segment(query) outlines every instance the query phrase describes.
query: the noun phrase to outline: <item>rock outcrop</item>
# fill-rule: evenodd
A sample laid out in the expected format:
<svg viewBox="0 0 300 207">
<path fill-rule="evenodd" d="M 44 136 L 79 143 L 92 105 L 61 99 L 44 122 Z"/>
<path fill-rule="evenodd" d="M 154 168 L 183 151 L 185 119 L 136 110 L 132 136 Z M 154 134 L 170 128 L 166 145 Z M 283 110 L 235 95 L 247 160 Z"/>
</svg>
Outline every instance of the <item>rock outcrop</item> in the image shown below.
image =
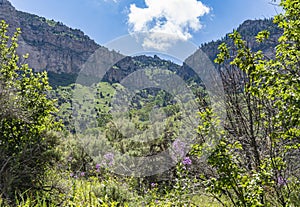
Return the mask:
<svg viewBox="0 0 300 207">
<path fill-rule="evenodd" d="M 81 31 L 77 29 L 72 29 L 66 26 L 61 23 L 31 14 L 16 10 L 8 0 L 0 0 L 0 20 L 5 20 L 9 25 L 9 30 L 11 34 L 17 28 L 21 28 L 22 33 L 19 39 L 19 46 L 18 51 L 19 55 L 29 53 L 30 58 L 26 60 L 30 67 L 37 71 L 45 70 L 57 73 L 69 73 L 74 74 L 79 72 L 80 68 L 95 51 L 102 48 Z M 107 49 L 102 47 L 105 53 L 111 53 Z"/>
<path fill-rule="evenodd" d="M 247 20 L 240 25 L 236 30 L 241 34 L 243 39 L 247 41 L 247 45 L 254 51 L 262 50 L 267 57 L 273 57 L 275 53 L 275 47 L 277 44 L 278 38 L 283 34 L 282 30 L 278 28 L 278 26 L 273 23 L 273 19 L 266 19 L 262 20 Z M 209 58 L 213 61 L 217 57 L 218 51 L 218 46 L 223 42 L 230 46 L 233 46 L 233 41 L 228 37 L 228 33 L 225 37 L 220 40 L 214 41 L 207 43 L 201 45 L 200 49 L 207 54 Z M 262 43 L 258 43 L 255 38 L 258 33 L 263 30 L 267 30 L 271 33 L 269 39 Z"/>
<path fill-rule="evenodd" d="M 153 65 L 166 68 L 180 75 L 185 80 L 192 78 L 197 79 L 195 73 L 186 63 L 181 67 L 175 64 L 156 58 L 142 56 L 133 58 L 129 57 L 125 57 L 114 51 L 110 51 L 106 48 L 97 44 L 81 31 L 77 29 L 70 28 L 61 23 L 31 14 L 16 10 L 8 0 L 0 0 L 0 20 L 5 20 L 10 26 L 9 30 L 12 35 L 16 28 L 21 28 L 22 33 L 19 39 L 19 45 L 18 52 L 20 55 L 29 53 L 29 58 L 25 61 L 36 71 L 40 71 L 44 70 L 48 71 L 50 83 L 54 86 L 65 85 L 73 83 L 77 80 L 78 74 L 85 79 L 97 77 L 104 77 L 103 80 L 110 82 L 117 82 L 129 74 L 135 71 L 139 68 Z M 274 52 L 278 37 L 282 34 L 282 30 L 278 29 L 273 23 L 271 19 L 267 20 L 250 20 L 246 21 L 241 25 L 237 29 L 253 50 L 261 50 L 270 57 L 274 56 Z M 231 47 L 232 42 L 227 35 L 220 40 L 206 43 L 198 48 L 205 53 L 212 62 L 216 57 L 218 53 L 218 47 L 222 42 L 226 42 Z M 270 39 L 263 44 L 259 44 L 255 41 L 255 37 L 260 30 L 270 30 Z M 187 62 L 200 52 L 197 52 L 185 61 Z M 109 68 L 111 68 L 107 74 L 101 74 Z M 112 68 L 112 63 L 116 64 Z"/>
</svg>

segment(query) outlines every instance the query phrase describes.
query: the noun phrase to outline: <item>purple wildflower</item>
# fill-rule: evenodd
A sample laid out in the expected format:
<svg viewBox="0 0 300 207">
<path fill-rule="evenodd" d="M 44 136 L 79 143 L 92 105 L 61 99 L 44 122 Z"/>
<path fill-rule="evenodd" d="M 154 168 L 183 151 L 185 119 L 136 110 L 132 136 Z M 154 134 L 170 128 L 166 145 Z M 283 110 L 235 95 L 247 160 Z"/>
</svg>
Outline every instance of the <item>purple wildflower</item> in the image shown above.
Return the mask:
<svg viewBox="0 0 300 207">
<path fill-rule="evenodd" d="M 282 186 L 287 184 L 287 180 L 281 176 L 280 175 L 277 179 L 277 181 L 278 185 Z"/>
<path fill-rule="evenodd" d="M 108 153 L 104 155 L 104 159 L 107 161 L 109 161 L 108 165 L 110 166 L 113 165 L 114 159 L 114 154 L 112 153 Z M 106 161 L 105 163 L 107 163 Z"/>
<path fill-rule="evenodd" d="M 114 158 L 114 154 L 112 153 L 108 153 L 104 155 L 104 158 L 108 160 L 113 160 Z"/>
<path fill-rule="evenodd" d="M 73 177 L 74 175 L 73 171 L 71 174 L 70 172 L 70 177 Z"/>
<path fill-rule="evenodd" d="M 175 140 L 172 145 L 174 152 L 177 156 L 177 157 L 181 157 L 180 158 L 184 156 L 185 154 L 185 150 L 186 144 L 183 142 L 179 140 Z"/>
<path fill-rule="evenodd" d="M 151 183 L 151 187 L 154 188 L 156 185 L 156 183 Z"/>
<path fill-rule="evenodd" d="M 102 166 L 100 164 L 96 164 L 96 169 L 98 169 Z"/>
<path fill-rule="evenodd" d="M 85 176 L 85 172 L 81 172 L 80 175 L 81 177 Z"/>
<path fill-rule="evenodd" d="M 182 162 L 184 165 L 191 165 L 192 163 L 191 159 L 189 157 L 185 157 Z"/>
</svg>

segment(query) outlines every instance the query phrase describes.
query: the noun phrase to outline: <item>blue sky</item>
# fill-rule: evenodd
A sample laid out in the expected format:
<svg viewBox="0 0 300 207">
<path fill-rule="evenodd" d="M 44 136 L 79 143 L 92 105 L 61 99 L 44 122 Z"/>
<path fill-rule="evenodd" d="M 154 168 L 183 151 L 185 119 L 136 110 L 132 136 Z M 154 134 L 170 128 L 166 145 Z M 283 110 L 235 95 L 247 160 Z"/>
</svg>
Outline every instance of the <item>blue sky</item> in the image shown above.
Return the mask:
<svg viewBox="0 0 300 207">
<path fill-rule="evenodd" d="M 96 41 L 98 43 L 102 45 L 130 32 L 145 32 L 149 31 L 170 32 L 179 31 L 175 38 L 180 38 L 191 41 L 197 45 L 223 37 L 226 33 L 230 32 L 245 20 L 250 19 L 255 19 L 270 18 L 279 12 L 279 8 L 270 4 L 270 0 L 203 0 L 199 1 L 195 0 L 42 0 L 9 0 L 17 9 L 62 22 L 68 26 L 79 29 Z M 149 37 L 150 45 L 152 40 L 157 37 Z M 187 18 L 178 18 L 185 16 Z M 167 20 L 172 19 L 172 21 Z"/>
</svg>

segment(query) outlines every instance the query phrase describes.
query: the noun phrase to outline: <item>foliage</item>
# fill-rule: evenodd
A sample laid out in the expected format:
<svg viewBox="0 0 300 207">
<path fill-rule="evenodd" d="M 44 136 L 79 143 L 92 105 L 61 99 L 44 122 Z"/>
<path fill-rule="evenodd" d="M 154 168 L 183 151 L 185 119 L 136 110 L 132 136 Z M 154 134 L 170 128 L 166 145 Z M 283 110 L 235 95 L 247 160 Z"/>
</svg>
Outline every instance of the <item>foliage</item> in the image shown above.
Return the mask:
<svg viewBox="0 0 300 207">
<path fill-rule="evenodd" d="M 99 156 L 99 147 L 109 144 L 122 153 L 134 156 L 150 156 L 170 147 L 179 131 L 182 119 L 179 105 L 173 101 L 171 95 L 162 90 L 150 89 L 138 91 L 131 101 L 128 114 L 131 123 L 127 124 L 120 113 L 112 117 L 110 112 L 113 102 L 113 97 L 117 90 L 124 90 L 120 85 L 103 82 L 89 86 L 75 84 L 58 88 L 49 95 L 58 99 L 57 104 L 60 109 L 57 113 L 54 101 L 48 99 L 50 90 L 46 73 L 33 73 L 26 64 L 20 65 L 19 58 L 16 54 L 18 30 L 11 39 L 6 34 L 7 25 L 2 21 L 0 32 L 1 36 L 0 75 L 0 158 L 0 206 L 9 206 L 14 198 L 16 206 L 220 206 L 296 206 L 300 203 L 299 157 L 300 113 L 299 104 L 300 72 L 300 24 L 299 15 L 300 5 L 297 0 L 282 0 L 281 4 L 286 11 L 273 19 L 283 31 L 283 35 L 279 38 L 275 57 L 271 59 L 260 51 L 253 50 L 236 30 L 225 38 L 231 40 L 231 44 L 220 44 L 216 63 L 221 64 L 220 70 L 225 92 L 225 104 L 227 117 L 221 130 L 218 126 L 222 123 L 208 105 L 209 101 L 203 87 L 189 83 L 192 89 L 198 97 L 200 122 L 198 130 L 197 144 L 193 146 L 193 151 L 174 167 L 161 174 L 140 178 L 115 175 L 106 168 L 122 159 L 107 151 L 103 157 Z M 133 58 L 124 58 L 124 64 L 128 59 L 135 67 L 150 66 L 152 59 L 144 56 Z M 260 31 L 256 37 L 257 45 L 266 41 L 278 30 L 272 26 L 270 31 Z M 62 119 L 65 126 L 65 138 L 57 148 L 57 136 L 53 131 L 58 130 L 60 125 L 54 119 Z M 168 68 L 175 73 L 178 66 L 156 58 L 154 65 Z M 166 117 L 157 116 L 155 121 L 150 120 L 149 111 L 158 109 L 165 112 Z M 147 128 L 163 126 L 163 133 L 146 134 Z M 75 77 L 62 74 L 61 78 L 73 83 Z M 114 66 L 111 70 L 122 72 L 121 61 Z M 245 34 L 256 32 L 257 29 L 240 31 Z M 117 81 L 107 74 L 106 79 L 112 82 Z M 84 83 L 95 82 L 84 76 Z M 89 125 L 90 115 L 96 121 Z M 187 134 L 192 129 L 186 127 Z M 77 124 L 71 118 L 77 118 Z M 149 142 L 138 142 L 142 139 Z M 121 132 L 127 132 L 126 137 Z M 125 74 L 120 74 L 119 79 Z"/>
<path fill-rule="evenodd" d="M 235 44 L 229 48 L 225 43 L 219 46 L 220 53 L 215 61 L 224 67 L 220 70 L 224 83 L 226 95 L 227 120 L 224 124 L 224 130 L 218 130 L 214 128 L 214 122 L 218 122 L 217 118 L 209 108 L 200 113 L 203 123 L 199 128 L 199 133 L 205 137 L 212 137 L 220 142 L 213 148 L 208 149 L 203 145 L 196 145 L 194 149 L 196 154 L 202 155 L 204 149 L 210 153 L 206 162 L 211 169 L 211 174 L 202 173 L 202 177 L 206 180 L 207 190 L 220 201 L 220 203 L 226 206 L 220 199 L 225 196 L 233 206 L 293 206 L 300 202 L 293 196 L 299 194 L 299 189 L 294 186 L 299 182 L 299 171 L 297 167 L 299 160 L 300 111 L 299 107 L 300 67 L 300 37 L 299 2 L 295 0 L 283 0 L 281 4 L 286 12 L 275 17 L 274 21 L 285 33 L 278 39 L 279 43 L 276 49 L 276 57 L 272 59 L 265 58 L 261 51 L 253 53 L 236 30 L 229 36 Z M 270 32 L 262 31 L 257 36 L 257 41 L 261 42 L 268 38 Z"/>
<path fill-rule="evenodd" d="M 20 30 L 18 29 L 12 37 L 6 35 L 8 26 L 3 20 L 0 24 L 0 101 L 1 105 L 0 114 L 0 192 L 4 198 L 14 198 L 15 193 L 21 193 L 27 190 L 33 191 L 43 189 L 43 176 L 48 166 L 52 165 L 57 155 L 54 148 L 59 140 L 53 131 L 59 128 L 59 124 L 55 122 L 53 115 L 56 111 L 53 100 L 48 100 L 46 94 L 49 89 L 46 73 L 38 73 L 34 74 L 32 70 L 28 68 L 28 65 L 19 63 L 19 58 L 16 52 L 18 46 L 17 41 Z"/>
<path fill-rule="evenodd" d="M 77 75 L 76 74 L 60 73 L 59 74 L 51 71 L 48 71 L 48 73 L 49 83 L 52 88 L 57 88 L 59 86 L 68 86 L 76 82 Z"/>
</svg>

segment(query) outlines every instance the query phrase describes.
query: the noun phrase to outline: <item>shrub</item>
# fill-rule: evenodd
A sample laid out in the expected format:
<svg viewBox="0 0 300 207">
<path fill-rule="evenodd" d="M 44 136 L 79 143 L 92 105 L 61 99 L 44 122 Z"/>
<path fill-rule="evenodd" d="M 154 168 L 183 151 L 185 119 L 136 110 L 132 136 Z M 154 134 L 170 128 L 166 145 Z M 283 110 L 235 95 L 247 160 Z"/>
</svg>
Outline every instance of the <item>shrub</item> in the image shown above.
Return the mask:
<svg viewBox="0 0 300 207">
<path fill-rule="evenodd" d="M 25 64 L 19 64 L 19 56 L 15 53 L 18 46 L 17 41 L 20 31 L 18 28 L 12 37 L 6 35 L 8 26 L 3 20 L 0 23 L 0 122 L 0 191 L 4 198 L 10 199 L 14 199 L 16 193 L 22 193 L 28 190 L 33 191 L 43 189 L 43 176 L 48 166 L 52 164 L 57 155 L 54 149 L 58 142 L 58 139 L 54 131 L 58 131 L 60 125 L 54 120 L 53 114 L 56 110 L 53 100 L 48 100 L 47 95 L 48 90 L 50 89 L 46 73 L 35 73 Z"/>
</svg>

